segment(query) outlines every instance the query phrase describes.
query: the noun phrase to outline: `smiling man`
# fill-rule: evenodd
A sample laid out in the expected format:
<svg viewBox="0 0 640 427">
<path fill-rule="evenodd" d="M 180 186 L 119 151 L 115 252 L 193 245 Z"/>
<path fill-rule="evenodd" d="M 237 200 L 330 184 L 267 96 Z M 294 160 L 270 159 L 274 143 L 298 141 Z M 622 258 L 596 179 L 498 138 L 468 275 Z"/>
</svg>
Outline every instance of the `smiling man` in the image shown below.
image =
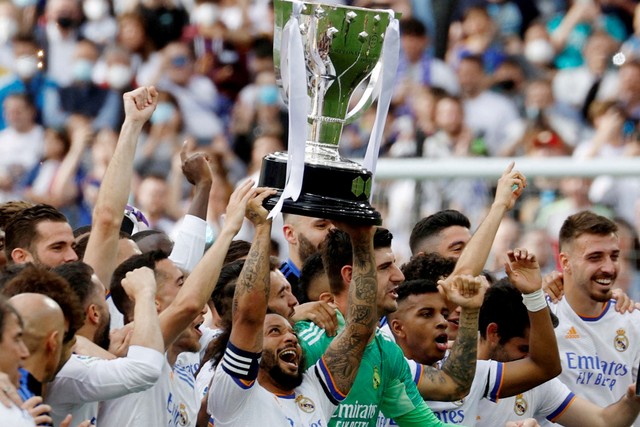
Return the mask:
<svg viewBox="0 0 640 427">
<path fill-rule="evenodd" d="M 377 329 L 372 341 L 368 343 L 352 391 L 340 405 L 329 422 L 328 426 L 377 426 L 379 412 L 393 419 L 401 426 L 415 426 L 438 425 L 437 421 L 421 397 L 401 350 L 386 334 Z M 475 368 L 475 353 L 477 330 L 477 315 L 475 325 L 471 319 L 461 329 L 463 338 L 442 370 L 428 367 L 421 371 L 430 398 L 452 401 L 464 397 L 470 388 Z M 353 284 L 348 280 L 350 271 L 355 267 L 352 263 L 353 251 L 347 234 L 339 230 L 332 230 L 323 244 L 322 257 L 329 281 L 330 293 L 321 294 L 322 300 L 335 302 L 338 309 L 338 331 L 346 327 L 344 319 L 348 314 L 348 300 Z M 397 266 L 391 244 L 393 235 L 385 228 L 377 228 L 373 240 L 378 286 L 376 300 L 377 315 L 381 318 L 397 310 L 398 287 L 404 279 L 404 275 Z M 307 359 L 307 365 L 312 366 L 322 355 L 333 339 L 321 328 L 307 321 L 298 321 L 295 326 Z"/>
<path fill-rule="evenodd" d="M 325 426 L 337 406 L 351 390 L 366 346 L 376 328 L 376 266 L 373 247 L 373 229 L 369 227 L 346 226 L 354 248 L 353 253 L 354 267 L 347 273 L 353 282 L 349 296 L 349 309 L 346 319 L 347 326 L 333 341 L 323 353 L 321 358 L 308 369 L 304 365 L 302 349 L 295 333 L 286 319 L 278 314 L 266 314 L 270 292 L 269 265 L 269 252 L 271 221 L 267 219 L 268 212 L 261 205 L 264 196 L 273 194 L 272 190 L 258 189 L 264 195 L 250 202 L 247 216 L 256 227 L 256 235 L 235 288 L 230 336 L 224 355 L 216 370 L 208 397 L 208 410 L 218 426 Z"/>
<path fill-rule="evenodd" d="M 54 267 L 69 262 L 76 261 L 78 258 L 73 248 L 74 240 L 72 229 L 64 215 L 53 207 L 45 204 L 39 204 L 25 209 L 10 219 L 5 230 L 5 251 L 7 259 L 11 262 L 18 264 L 22 264 L 30 262 L 48 267 Z"/>
<path fill-rule="evenodd" d="M 622 313 L 616 312 L 610 295 L 619 271 L 619 257 L 620 253 L 616 224 L 608 219 L 589 211 L 583 211 L 567 218 L 560 231 L 560 259 L 563 277 L 565 297 L 551 307 L 560 320 L 556 332 L 562 365 L 562 372 L 559 378 L 574 392 L 601 406 L 605 406 L 615 402 L 627 391 L 628 385 L 636 381 L 640 359 L 640 312 Z"/>
<path fill-rule="evenodd" d="M 429 401 L 428 404 L 440 419 L 449 423 L 471 427 L 476 426 L 481 401 L 494 402 L 525 391 L 550 379 L 558 374 L 560 366 L 551 320 L 541 291 L 541 279 L 536 259 L 525 250 L 516 249 L 507 254 L 510 264 L 508 274 L 514 285 L 509 284 L 505 278 L 503 283 L 510 288 L 509 299 L 494 285 L 487 291 L 479 316 L 478 360 L 470 392 L 461 400 L 454 402 Z M 390 331 L 407 358 L 413 374 L 421 372 L 442 359 L 446 353 L 448 302 L 439 291 L 436 282 L 441 276 L 442 269 L 433 269 L 437 276 L 404 282 L 398 289 L 398 310 L 389 316 Z M 423 397 L 427 398 L 431 388 L 425 384 L 424 376 L 415 375 L 417 385 Z M 521 302 L 525 294 L 530 298 L 536 296 L 540 304 L 529 310 Z M 493 318 L 500 318 L 502 336 L 497 335 L 497 326 Z M 460 280 L 460 276 L 452 275 L 447 280 Z M 474 307 L 467 302 L 466 311 Z M 485 424 L 497 426 L 503 424 Z M 396 425 L 392 422 L 385 425 Z"/>
</svg>

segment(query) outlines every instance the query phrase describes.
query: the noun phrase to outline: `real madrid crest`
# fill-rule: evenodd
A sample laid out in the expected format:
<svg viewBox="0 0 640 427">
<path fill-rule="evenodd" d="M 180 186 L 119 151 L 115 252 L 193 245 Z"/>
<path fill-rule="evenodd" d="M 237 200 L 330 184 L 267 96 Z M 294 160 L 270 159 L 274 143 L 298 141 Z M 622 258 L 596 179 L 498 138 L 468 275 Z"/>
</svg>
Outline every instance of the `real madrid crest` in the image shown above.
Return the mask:
<svg viewBox="0 0 640 427">
<path fill-rule="evenodd" d="M 373 384 L 373 388 L 377 390 L 381 383 L 381 379 L 378 368 L 377 366 L 374 367 L 373 376 L 373 380 L 372 378 Z"/>
<path fill-rule="evenodd" d="M 301 395 L 298 395 L 295 400 L 297 404 L 301 410 L 307 413 L 312 413 L 315 409 L 315 405 L 313 401 L 309 398 L 305 396 Z"/>
<path fill-rule="evenodd" d="M 179 414 L 178 423 L 182 426 L 187 426 L 189 423 L 189 419 L 186 407 L 183 403 L 180 403 L 179 408 Z"/>
<path fill-rule="evenodd" d="M 514 412 L 519 416 L 521 416 L 525 414 L 528 408 L 528 404 L 524 398 L 522 394 L 518 394 L 516 397 L 514 405 Z"/>
<path fill-rule="evenodd" d="M 624 329 L 618 329 L 616 332 L 617 334 L 614 339 L 614 347 L 617 351 L 622 352 L 626 351 L 629 346 L 629 341 L 627 337 Z"/>
</svg>

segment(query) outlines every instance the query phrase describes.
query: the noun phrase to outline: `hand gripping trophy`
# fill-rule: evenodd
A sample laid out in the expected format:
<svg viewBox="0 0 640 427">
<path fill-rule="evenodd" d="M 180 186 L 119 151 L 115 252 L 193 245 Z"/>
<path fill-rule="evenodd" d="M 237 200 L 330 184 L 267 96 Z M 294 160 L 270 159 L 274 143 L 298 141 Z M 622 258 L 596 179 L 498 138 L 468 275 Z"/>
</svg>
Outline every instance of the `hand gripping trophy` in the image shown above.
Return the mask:
<svg viewBox="0 0 640 427">
<path fill-rule="evenodd" d="M 277 188 L 279 193 L 264 202 L 272 216 L 280 212 L 372 225 L 381 225 L 381 215 L 369 203 L 380 141 L 392 93 L 399 53 L 399 33 L 397 16 L 390 10 L 357 8 L 291 0 L 275 0 L 275 14 L 274 57 L 278 82 L 289 110 L 289 136 L 288 153 L 279 152 L 266 156 L 263 161 L 259 185 Z M 379 102 L 374 126 L 363 165 L 341 157 L 338 152 L 338 146 L 344 125 L 356 120 L 377 98 Z M 349 111 L 350 100 L 356 88 L 368 78 L 368 84 L 357 104 Z"/>
</svg>

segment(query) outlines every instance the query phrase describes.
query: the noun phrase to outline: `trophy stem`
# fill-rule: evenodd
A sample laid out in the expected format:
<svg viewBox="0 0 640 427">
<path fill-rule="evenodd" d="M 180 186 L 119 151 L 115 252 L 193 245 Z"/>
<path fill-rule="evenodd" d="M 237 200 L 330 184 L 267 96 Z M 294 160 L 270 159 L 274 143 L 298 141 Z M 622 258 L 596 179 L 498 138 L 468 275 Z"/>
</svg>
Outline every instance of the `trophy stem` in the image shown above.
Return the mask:
<svg viewBox="0 0 640 427">
<path fill-rule="evenodd" d="M 307 140 L 317 144 L 320 144 L 324 146 L 335 146 L 335 150 L 337 150 L 344 123 L 344 120 L 326 117 L 310 115 L 308 118 L 309 127 Z"/>
<path fill-rule="evenodd" d="M 338 149 L 338 145 L 328 144 L 311 141 L 307 141 L 305 147 L 305 160 L 311 163 L 322 164 L 338 162 L 340 161 L 340 157 Z"/>
</svg>

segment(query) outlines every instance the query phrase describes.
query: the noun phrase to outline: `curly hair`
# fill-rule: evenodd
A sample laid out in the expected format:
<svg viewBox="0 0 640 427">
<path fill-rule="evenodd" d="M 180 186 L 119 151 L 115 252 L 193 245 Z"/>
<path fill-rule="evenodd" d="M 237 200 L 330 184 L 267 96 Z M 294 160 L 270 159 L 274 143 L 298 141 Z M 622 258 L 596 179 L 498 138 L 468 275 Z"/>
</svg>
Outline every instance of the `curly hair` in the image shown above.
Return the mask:
<svg viewBox="0 0 640 427">
<path fill-rule="evenodd" d="M 27 293 L 37 293 L 46 295 L 55 301 L 60 307 L 68 324 L 68 329 L 65 333 L 63 342 L 66 343 L 72 340 L 78 330 L 83 326 L 85 319 L 85 314 L 81 302 L 67 281 L 59 275 L 43 267 L 28 264 L 7 283 L 2 290 L 2 294 L 9 298 L 18 294 Z"/>
</svg>

